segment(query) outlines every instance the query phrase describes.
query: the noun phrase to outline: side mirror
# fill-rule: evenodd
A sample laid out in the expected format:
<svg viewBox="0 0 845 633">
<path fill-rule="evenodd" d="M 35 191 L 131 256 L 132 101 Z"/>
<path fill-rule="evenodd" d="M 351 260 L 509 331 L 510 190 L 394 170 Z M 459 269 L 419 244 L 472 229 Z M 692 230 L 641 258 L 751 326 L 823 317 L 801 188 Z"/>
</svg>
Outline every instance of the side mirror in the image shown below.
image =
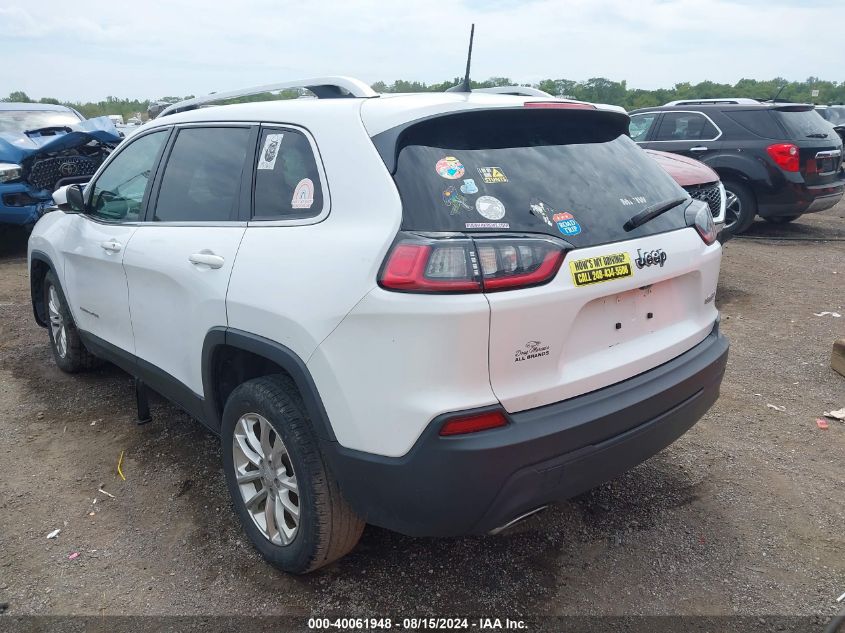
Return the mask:
<svg viewBox="0 0 845 633">
<path fill-rule="evenodd" d="M 66 205 L 72 211 L 82 213 L 85 211 L 85 207 L 82 187 L 77 184 L 76 184 L 63 187 L 59 190 L 64 189 Z M 54 195 L 54 201 L 56 198 L 54 193 Z"/>
</svg>

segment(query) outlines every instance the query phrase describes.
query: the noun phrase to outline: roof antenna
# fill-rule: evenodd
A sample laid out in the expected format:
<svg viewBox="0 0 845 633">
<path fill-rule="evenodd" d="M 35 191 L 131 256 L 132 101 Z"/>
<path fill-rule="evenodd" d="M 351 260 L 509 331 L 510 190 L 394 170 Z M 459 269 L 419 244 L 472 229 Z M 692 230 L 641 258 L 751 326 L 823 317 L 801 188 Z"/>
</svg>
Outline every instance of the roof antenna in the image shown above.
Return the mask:
<svg viewBox="0 0 845 633">
<path fill-rule="evenodd" d="M 775 94 L 770 101 L 774 103 L 775 102 L 776 102 L 778 98 L 783 91 L 787 86 L 787 83 L 783 83 Z"/>
<path fill-rule="evenodd" d="M 470 80 L 470 71 L 474 32 L 474 23 L 472 23 L 471 30 L 465 76 L 462 83 L 447 89 L 447 92 L 464 92 L 468 93 L 472 91 Z"/>
</svg>

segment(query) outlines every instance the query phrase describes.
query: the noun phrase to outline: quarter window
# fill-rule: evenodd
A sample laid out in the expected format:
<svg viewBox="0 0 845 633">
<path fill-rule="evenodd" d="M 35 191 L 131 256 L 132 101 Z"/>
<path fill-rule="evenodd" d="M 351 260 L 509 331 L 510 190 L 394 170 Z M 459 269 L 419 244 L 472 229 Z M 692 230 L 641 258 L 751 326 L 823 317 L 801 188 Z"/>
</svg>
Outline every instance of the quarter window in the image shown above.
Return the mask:
<svg viewBox="0 0 845 633">
<path fill-rule="evenodd" d="M 232 220 L 236 218 L 243 169 L 248 152 L 249 128 L 186 128 L 180 130 L 166 165 L 155 209 L 154 221 L 165 222 L 208 222 Z"/>
<path fill-rule="evenodd" d="M 719 134 L 717 129 L 706 117 L 699 113 L 677 112 L 665 112 L 659 127 L 655 140 L 662 141 L 687 141 L 714 140 Z"/>
<path fill-rule="evenodd" d="M 138 221 L 142 210 L 144 197 L 157 156 L 168 135 L 167 130 L 161 130 L 141 137 L 132 141 L 117 154 L 94 183 L 90 201 L 91 216 L 107 221 L 122 222 Z"/>
<path fill-rule="evenodd" d="M 314 154 L 308 138 L 301 132 L 289 129 L 264 129 L 261 135 L 255 167 L 254 219 L 295 219 L 319 215 L 323 207 L 323 197 L 320 179 Z"/>
<path fill-rule="evenodd" d="M 642 142 L 646 141 L 649 131 L 652 127 L 657 116 L 657 113 L 650 113 L 648 114 L 636 115 L 631 117 L 629 128 L 629 132 L 632 139 L 637 142 Z"/>
</svg>

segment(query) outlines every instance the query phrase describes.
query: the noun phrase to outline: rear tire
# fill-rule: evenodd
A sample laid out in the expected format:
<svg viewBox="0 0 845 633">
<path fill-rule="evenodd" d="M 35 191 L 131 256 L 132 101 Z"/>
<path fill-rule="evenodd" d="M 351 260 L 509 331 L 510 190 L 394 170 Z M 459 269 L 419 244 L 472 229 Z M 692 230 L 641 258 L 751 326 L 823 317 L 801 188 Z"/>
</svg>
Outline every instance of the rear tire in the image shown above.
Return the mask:
<svg viewBox="0 0 845 633">
<path fill-rule="evenodd" d="M 225 406 L 221 431 L 224 473 L 235 509 L 248 536 L 259 553 L 272 565 L 288 573 L 304 574 L 335 561 L 353 549 L 359 540 L 365 524 L 342 497 L 338 484 L 328 469 L 294 383 L 287 376 L 275 375 L 250 380 L 237 387 L 229 397 Z"/>
<path fill-rule="evenodd" d="M 45 277 L 43 286 L 44 292 L 44 306 L 48 322 L 47 327 L 49 335 L 51 349 L 57 365 L 61 370 L 67 373 L 76 373 L 92 369 L 101 365 L 102 361 L 87 350 L 82 342 L 72 316 L 67 306 L 67 302 L 56 277 L 50 270 Z"/>
<path fill-rule="evenodd" d="M 779 216 L 767 217 L 762 218 L 766 221 L 772 224 L 779 225 L 786 224 L 792 222 L 802 216 L 800 215 Z"/>
<path fill-rule="evenodd" d="M 748 186 L 737 181 L 725 180 L 723 184 L 728 198 L 728 204 L 726 210 L 725 226 L 723 230 L 729 235 L 737 235 L 747 230 L 753 222 L 757 212 L 757 202 L 755 196 Z"/>
</svg>

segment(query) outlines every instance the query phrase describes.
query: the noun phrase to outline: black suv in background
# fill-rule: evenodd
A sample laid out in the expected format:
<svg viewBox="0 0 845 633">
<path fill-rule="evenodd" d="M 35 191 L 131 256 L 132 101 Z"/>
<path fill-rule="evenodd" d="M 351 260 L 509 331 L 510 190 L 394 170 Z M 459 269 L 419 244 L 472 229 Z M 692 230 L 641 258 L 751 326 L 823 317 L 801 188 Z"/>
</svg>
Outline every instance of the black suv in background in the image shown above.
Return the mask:
<svg viewBox="0 0 845 633">
<path fill-rule="evenodd" d="M 845 142 L 845 106 L 844 104 L 826 106 L 822 105 L 817 105 L 816 110 L 820 115 L 832 125 L 844 142 Z"/>
<path fill-rule="evenodd" d="M 718 173 L 728 193 L 725 232 L 729 234 L 741 233 L 751 225 L 756 215 L 772 223 L 788 223 L 803 214 L 825 210 L 839 202 L 845 192 L 845 173 L 842 169 L 842 141 L 832 127 L 811 105 L 761 102 L 750 99 L 708 99 L 692 101 L 675 101 L 659 107 L 641 109 L 631 112 L 630 135 L 641 147 L 686 155 L 702 161 Z"/>
</svg>

